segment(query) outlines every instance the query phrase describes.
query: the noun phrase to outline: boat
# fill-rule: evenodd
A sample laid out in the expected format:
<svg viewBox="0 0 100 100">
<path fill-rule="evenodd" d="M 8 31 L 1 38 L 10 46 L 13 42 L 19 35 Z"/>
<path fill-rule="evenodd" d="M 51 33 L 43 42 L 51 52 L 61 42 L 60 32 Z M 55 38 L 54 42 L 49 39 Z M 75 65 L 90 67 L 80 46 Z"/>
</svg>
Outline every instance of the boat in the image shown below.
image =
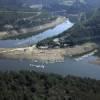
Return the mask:
<svg viewBox="0 0 100 100">
<path fill-rule="evenodd" d="M 44 65 L 40 65 L 30 64 L 31 67 L 42 68 L 44 69 L 46 67 Z"/>
</svg>

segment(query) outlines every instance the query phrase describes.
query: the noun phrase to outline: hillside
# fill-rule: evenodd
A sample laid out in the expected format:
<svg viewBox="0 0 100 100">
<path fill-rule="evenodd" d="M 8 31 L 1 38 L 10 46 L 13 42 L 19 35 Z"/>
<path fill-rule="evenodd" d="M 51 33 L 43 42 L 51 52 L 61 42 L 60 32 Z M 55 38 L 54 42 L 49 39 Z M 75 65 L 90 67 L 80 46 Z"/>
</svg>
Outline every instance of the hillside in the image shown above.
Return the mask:
<svg viewBox="0 0 100 100">
<path fill-rule="evenodd" d="M 43 28 L 41 27 L 45 26 L 46 26 L 46 25 L 51 23 L 52 24 L 54 22 L 56 22 L 58 16 L 52 16 L 51 14 L 44 10 L 41 10 L 41 11 L 37 9 L 29 9 L 27 8 L 25 9 L 20 8 L 15 11 L 11 10 L 0 9 L 0 39 L 4 39 L 13 38 L 13 37 L 15 38 L 19 38 L 31 36 L 39 33 L 40 32 L 44 31 L 44 30 L 55 26 L 55 24 L 54 24 L 49 27 L 50 26 Z M 24 32 L 21 30 L 25 30 Z M 60 23 L 55 23 L 57 24 L 61 23 L 59 22 Z"/>
<path fill-rule="evenodd" d="M 38 43 L 37 46 L 44 45 L 44 44 L 47 45 L 51 45 L 52 48 L 55 44 L 56 46 L 59 44 L 54 41 L 57 37 L 58 39 L 58 40 L 60 47 L 64 47 L 64 44 L 67 44 L 68 46 L 72 46 L 76 44 L 79 44 L 87 42 L 94 42 L 98 43 L 99 42 L 100 44 L 100 33 L 99 35 L 100 31 L 100 9 L 99 9 L 97 10 L 93 13 L 93 11 L 90 15 L 89 12 L 87 15 L 86 13 L 86 17 L 84 20 L 84 17 L 70 29 L 69 30 L 64 32 L 65 33 L 60 34 L 59 36 L 44 40 Z"/>
<path fill-rule="evenodd" d="M 32 72 L 24 71 L 22 72 L 8 72 L 4 73 L 0 72 L 0 100 L 100 100 L 100 81 L 93 80 L 88 78 L 81 78 L 69 76 L 64 77 L 64 78 L 58 75 L 56 75 L 50 74 L 52 75 L 47 74 Z"/>
<path fill-rule="evenodd" d="M 99 38 L 100 40 L 100 33 L 99 35 L 100 31 L 100 9 L 96 10 L 93 14 L 92 12 L 92 15 L 88 16 L 83 22 L 83 20 L 70 29 L 69 31 L 64 33 L 61 37 L 63 36 L 65 40 L 71 38 L 69 39 L 73 40 L 73 42 L 79 42 L 77 43 L 82 42 L 90 41 L 94 42 L 99 41 L 100 43 Z M 72 34 L 68 37 L 66 37 L 67 34 Z"/>
<path fill-rule="evenodd" d="M 20 8 L 27 9 L 25 8 L 31 9 L 35 8 L 37 9 L 41 9 L 41 8 L 50 12 L 54 13 L 55 15 L 58 14 L 63 15 L 69 17 L 74 21 L 78 20 L 78 17 L 79 19 L 81 13 L 87 12 L 99 7 L 100 5 L 100 0 L 92 0 L 94 1 L 88 0 L 53 0 L 53 3 L 52 0 L 27 0 L 29 1 L 25 0 L 19 0 L 21 1 L 15 0 L 0 0 L 0 8 L 7 9 L 15 10 Z"/>
</svg>

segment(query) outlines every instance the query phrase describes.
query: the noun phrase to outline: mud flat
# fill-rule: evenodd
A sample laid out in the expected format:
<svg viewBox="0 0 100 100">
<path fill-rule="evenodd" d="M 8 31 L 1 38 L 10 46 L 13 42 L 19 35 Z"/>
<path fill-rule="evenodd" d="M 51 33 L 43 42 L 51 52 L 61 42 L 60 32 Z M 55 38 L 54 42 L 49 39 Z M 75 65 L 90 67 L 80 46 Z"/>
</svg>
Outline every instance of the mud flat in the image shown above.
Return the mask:
<svg viewBox="0 0 100 100">
<path fill-rule="evenodd" d="M 0 58 L 4 58 L 17 59 L 30 59 L 42 61 L 55 61 L 53 62 L 58 61 L 64 61 L 65 56 L 71 57 L 74 56 L 81 54 L 81 55 L 92 51 L 96 49 L 97 47 L 97 45 L 93 43 L 86 43 L 86 44 L 74 46 L 75 47 L 64 48 L 60 49 L 62 48 L 56 49 L 37 49 L 34 45 L 33 47 L 17 48 L 0 48 Z"/>
</svg>

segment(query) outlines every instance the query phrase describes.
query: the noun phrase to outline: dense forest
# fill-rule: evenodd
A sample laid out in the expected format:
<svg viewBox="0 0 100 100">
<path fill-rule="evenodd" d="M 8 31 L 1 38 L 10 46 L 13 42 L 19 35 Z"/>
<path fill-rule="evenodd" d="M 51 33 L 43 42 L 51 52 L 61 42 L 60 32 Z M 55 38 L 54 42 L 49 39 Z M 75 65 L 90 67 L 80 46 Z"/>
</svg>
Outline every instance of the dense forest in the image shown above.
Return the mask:
<svg viewBox="0 0 100 100">
<path fill-rule="evenodd" d="M 62 77 L 58 75 L 50 74 L 37 73 L 33 71 L 31 72 L 26 71 L 22 71 L 20 72 L 0 72 L 0 100 L 100 100 L 100 81 L 93 80 L 88 78 L 83 78 L 83 79 L 78 77 L 74 77 L 70 76 Z"/>
</svg>

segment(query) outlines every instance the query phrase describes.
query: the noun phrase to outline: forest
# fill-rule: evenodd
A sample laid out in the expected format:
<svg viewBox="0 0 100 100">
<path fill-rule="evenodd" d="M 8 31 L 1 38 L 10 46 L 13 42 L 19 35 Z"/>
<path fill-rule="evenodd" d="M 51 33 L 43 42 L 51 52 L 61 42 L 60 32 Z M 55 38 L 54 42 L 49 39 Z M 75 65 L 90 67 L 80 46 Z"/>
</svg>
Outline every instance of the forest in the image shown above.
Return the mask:
<svg viewBox="0 0 100 100">
<path fill-rule="evenodd" d="M 22 71 L 18 72 L 0 72 L 0 100 L 100 100 L 100 81 L 94 80 L 95 79 L 84 78 L 74 77 L 69 75 L 65 77 L 59 76 L 61 75 L 49 74 L 39 73 L 32 71 L 31 72 L 27 71 Z"/>
</svg>

